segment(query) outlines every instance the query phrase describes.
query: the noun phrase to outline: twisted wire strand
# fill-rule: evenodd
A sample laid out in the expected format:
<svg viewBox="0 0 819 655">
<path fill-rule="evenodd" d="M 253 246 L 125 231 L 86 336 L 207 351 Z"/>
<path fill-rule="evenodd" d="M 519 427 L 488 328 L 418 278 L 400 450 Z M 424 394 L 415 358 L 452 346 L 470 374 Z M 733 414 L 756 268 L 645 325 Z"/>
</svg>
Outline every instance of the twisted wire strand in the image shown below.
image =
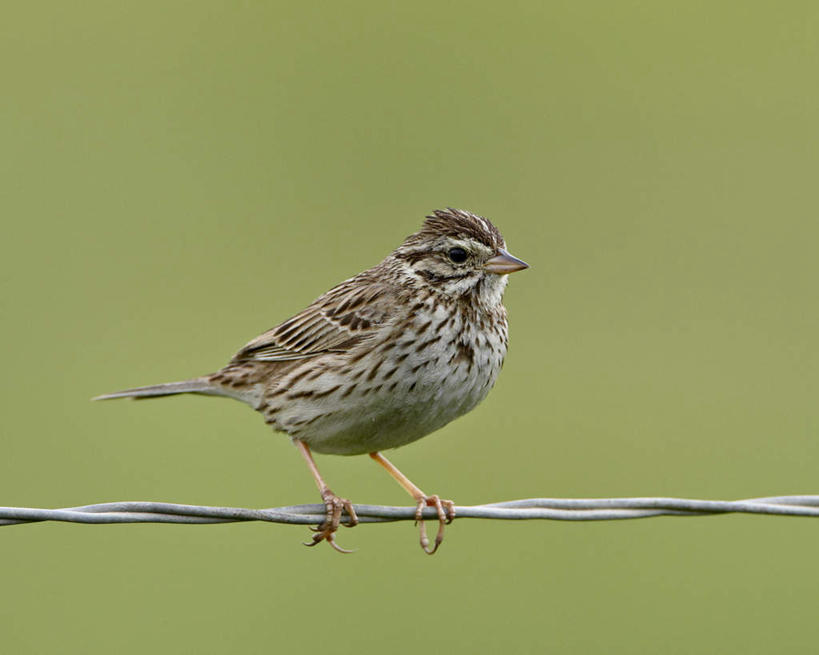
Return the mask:
<svg viewBox="0 0 819 655">
<path fill-rule="evenodd" d="M 792 516 L 819 517 L 819 495 L 789 495 L 730 501 L 656 497 L 581 499 L 535 498 L 467 506 L 456 506 L 456 518 L 461 519 L 533 520 L 537 519 L 571 521 L 617 520 L 647 518 L 658 516 L 698 516 L 733 513 Z M 95 524 L 142 523 L 206 524 L 257 521 L 290 524 L 320 524 L 325 518 L 324 504 L 310 504 L 261 509 L 205 506 L 158 502 L 124 501 L 55 509 L 12 507 L 0 507 L 0 526 L 49 521 Z M 415 507 L 386 506 L 361 504 L 353 506 L 361 523 L 379 523 L 415 519 Z M 425 519 L 437 519 L 435 508 L 425 508 L 423 515 Z"/>
</svg>

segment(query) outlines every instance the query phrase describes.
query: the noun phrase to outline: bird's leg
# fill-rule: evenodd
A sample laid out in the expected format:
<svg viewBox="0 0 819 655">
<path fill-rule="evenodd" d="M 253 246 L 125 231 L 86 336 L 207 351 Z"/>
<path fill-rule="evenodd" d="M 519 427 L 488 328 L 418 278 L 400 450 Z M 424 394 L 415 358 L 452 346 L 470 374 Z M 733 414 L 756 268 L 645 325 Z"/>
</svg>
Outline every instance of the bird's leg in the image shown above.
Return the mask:
<svg viewBox="0 0 819 655">
<path fill-rule="evenodd" d="M 325 504 L 326 514 L 324 522 L 314 529 L 313 541 L 304 545 L 314 546 L 324 540 L 336 550 L 343 553 L 350 553 L 355 551 L 343 549 L 334 541 L 334 535 L 340 524 L 349 527 L 353 527 L 358 524 L 358 518 L 349 500 L 339 497 L 332 492 L 323 479 L 318 470 L 308 446 L 302 441 L 295 439 L 295 444 L 306 461 L 319 489 L 322 499 Z M 341 516 L 345 510 L 349 517 L 347 524 L 341 524 Z"/>
<path fill-rule="evenodd" d="M 371 452 L 370 457 L 383 466 L 398 483 L 414 498 L 417 504 L 415 518 L 420 531 L 420 542 L 423 549 L 427 554 L 434 554 L 443 540 L 445 524 L 451 523 L 455 516 L 455 507 L 452 500 L 443 500 L 436 495 L 427 495 L 379 452 Z M 423 509 L 428 506 L 436 508 L 439 519 L 439 526 L 433 547 L 430 549 L 424 521 L 422 517 Z"/>
</svg>

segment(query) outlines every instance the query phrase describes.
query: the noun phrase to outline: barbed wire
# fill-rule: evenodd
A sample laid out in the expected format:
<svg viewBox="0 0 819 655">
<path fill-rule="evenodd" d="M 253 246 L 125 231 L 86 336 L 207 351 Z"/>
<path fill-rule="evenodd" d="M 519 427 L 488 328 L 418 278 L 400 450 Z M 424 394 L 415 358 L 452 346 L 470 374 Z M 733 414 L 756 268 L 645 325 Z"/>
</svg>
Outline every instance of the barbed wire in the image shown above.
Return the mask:
<svg viewBox="0 0 819 655">
<path fill-rule="evenodd" d="M 819 495 L 790 495 L 730 501 L 655 497 L 584 499 L 536 498 L 467 506 L 456 506 L 455 512 L 457 519 L 536 520 L 588 521 L 648 518 L 658 516 L 697 516 L 734 513 L 789 516 L 819 517 Z M 310 504 L 260 509 L 192 505 L 158 502 L 124 501 L 55 509 L 16 507 L 0 507 L 0 526 L 49 521 L 95 524 L 140 523 L 206 524 L 255 521 L 290 524 L 320 524 L 324 519 L 324 504 Z M 373 523 L 415 520 L 415 507 L 371 505 L 353 505 L 361 523 Z M 438 518 L 435 508 L 425 508 L 423 518 L 432 520 Z"/>
</svg>

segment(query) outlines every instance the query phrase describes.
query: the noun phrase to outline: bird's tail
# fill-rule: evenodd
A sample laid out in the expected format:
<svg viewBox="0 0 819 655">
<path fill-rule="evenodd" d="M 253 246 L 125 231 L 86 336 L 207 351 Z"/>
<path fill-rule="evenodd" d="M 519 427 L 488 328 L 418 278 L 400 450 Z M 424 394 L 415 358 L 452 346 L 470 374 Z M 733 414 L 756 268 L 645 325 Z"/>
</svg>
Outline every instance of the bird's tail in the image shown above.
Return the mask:
<svg viewBox="0 0 819 655">
<path fill-rule="evenodd" d="M 218 395 L 225 395 L 220 389 L 209 382 L 206 376 L 183 381 L 140 387 L 101 395 L 91 400 L 104 400 L 129 397 L 140 399 L 165 396 L 186 393 L 194 393 Z"/>
</svg>

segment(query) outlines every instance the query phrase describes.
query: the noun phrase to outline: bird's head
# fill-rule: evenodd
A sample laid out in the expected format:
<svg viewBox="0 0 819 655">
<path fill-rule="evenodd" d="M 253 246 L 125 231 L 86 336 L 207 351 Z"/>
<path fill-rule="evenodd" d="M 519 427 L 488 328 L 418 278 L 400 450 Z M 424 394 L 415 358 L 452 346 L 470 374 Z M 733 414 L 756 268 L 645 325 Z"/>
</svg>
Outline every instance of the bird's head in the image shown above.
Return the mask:
<svg viewBox="0 0 819 655">
<path fill-rule="evenodd" d="M 436 292 L 455 298 L 474 293 L 476 301 L 491 306 L 499 304 L 510 273 L 528 268 L 527 264 L 508 253 L 504 239 L 497 228 L 487 219 L 464 210 L 450 209 L 438 210 L 428 217 L 420 230 L 407 238 L 391 256 L 398 264 L 402 272 L 418 284 L 426 285 Z"/>
</svg>

